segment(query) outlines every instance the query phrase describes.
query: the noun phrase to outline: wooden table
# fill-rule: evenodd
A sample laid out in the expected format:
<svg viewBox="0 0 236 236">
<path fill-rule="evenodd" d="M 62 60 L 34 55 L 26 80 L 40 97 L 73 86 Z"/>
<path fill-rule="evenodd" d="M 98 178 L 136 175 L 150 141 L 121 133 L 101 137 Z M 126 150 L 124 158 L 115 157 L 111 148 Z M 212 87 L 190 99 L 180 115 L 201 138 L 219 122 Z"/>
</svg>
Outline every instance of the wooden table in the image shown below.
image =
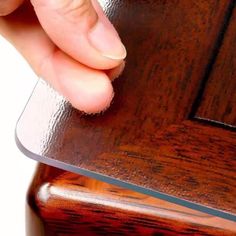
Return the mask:
<svg viewBox="0 0 236 236">
<path fill-rule="evenodd" d="M 29 211 L 38 218 L 45 235 L 141 235 L 178 234 L 231 235 L 236 234 L 236 92 L 236 14 L 235 1 L 199 1 L 140 1 L 122 0 L 120 1 L 102 1 L 105 11 L 119 31 L 128 51 L 128 56 L 124 73 L 114 84 L 116 94 L 113 104 L 104 114 L 97 116 L 87 116 L 75 110 L 61 97 L 41 80 L 37 85 L 17 125 L 16 137 L 19 148 L 28 156 L 50 166 L 40 165 L 28 194 Z"/>
</svg>

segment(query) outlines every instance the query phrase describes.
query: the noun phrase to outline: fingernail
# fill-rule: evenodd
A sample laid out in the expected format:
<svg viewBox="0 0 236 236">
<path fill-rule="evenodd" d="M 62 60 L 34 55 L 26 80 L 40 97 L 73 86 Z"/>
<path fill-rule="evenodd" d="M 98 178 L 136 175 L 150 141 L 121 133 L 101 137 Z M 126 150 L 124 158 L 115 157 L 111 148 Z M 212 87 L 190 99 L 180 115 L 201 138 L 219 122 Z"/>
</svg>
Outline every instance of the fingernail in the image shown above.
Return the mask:
<svg viewBox="0 0 236 236">
<path fill-rule="evenodd" d="M 107 74 L 111 81 L 113 81 L 121 75 L 125 67 L 125 61 L 122 61 L 122 62 L 118 67 L 114 68 L 107 72 Z"/>
<path fill-rule="evenodd" d="M 92 46 L 97 50 L 105 57 L 115 60 L 121 60 L 125 58 L 127 54 L 125 47 L 121 41 L 118 35 L 113 27 L 109 27 L 109 26 L 104 24 L 100 21 L 98 21 L 94 27 L 90 30 L 88 37 Z"/>
</svg>

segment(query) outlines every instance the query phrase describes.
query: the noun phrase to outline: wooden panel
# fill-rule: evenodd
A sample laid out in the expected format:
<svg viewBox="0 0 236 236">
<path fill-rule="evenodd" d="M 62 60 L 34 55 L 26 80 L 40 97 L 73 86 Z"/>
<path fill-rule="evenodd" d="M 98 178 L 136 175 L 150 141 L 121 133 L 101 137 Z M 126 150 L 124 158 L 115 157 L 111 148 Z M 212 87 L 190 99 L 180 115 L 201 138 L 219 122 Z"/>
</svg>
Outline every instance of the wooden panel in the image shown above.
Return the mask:
<svg viewBox="0 0 236 236">
<path fill-rule="evenodd" d="M 137 138 L 130 136 L 129 131 L 115 148 L 112 144 L 113 139 L 109 141 L 103 137 L 104 134 L 100 134 L 100 140 L 94 141 L 94 135 L 81 138 L 74 127 L 74 122 L 77 122 L 79 117 L 68 115 L 72 120 L 65 116 L 66 112 L 61 112 L 64 109 L 58 109 L 61 113 L 61 118 L 58 114 L 51 116 L 57 119 L 58 124 L 47 124 L 54 127 L 53 135 L 49 129 L 49 132 L 40 142 L 37 146 L 41 148 L 42 156 L 36 155 L 39 152 L 29 153 L 30 147 L 24 147 L 20 146 L 26 154 L 33 158 L 45 163 L 76 172 L 95 178 L 127 187 L 164 199 L 194 208 L 232 219 L 235 219 L 236 206 L 235 202 L 236 194 L 236 161 L 235 157 L 236 149 L 236 134 L 232 132 L 191 122 L 185 122 L 180 125 L 174 125 L 170 126 L 164 130 L 152 134 L 142 133 Z M 31 141 L 39 141 L 35 136 Z M 91 148 L 89 140 L 95 145 Z M 213 209 L 205 209 L 204 206 L 210 207 Z M 219 213 L 215 210 L 224 211 Z M 27 138 L 28 133 L 24 132 Z M 51 158 L 55 157 L 56 161 Z"/>
<path fill-rule="evenodd" d="M 204 235 L 232 235 L 236 234 L 236 222 L 229 221 L 180 206 L 155 198 L 92 179 L 68 172 L 56 169 L 48 166 L 40 165 L 37 171 L 28 195 L 28 202 L 30 211 L 28 214 L 29 223 L 27 227 L 29 236 L 34 235 L 45 236 L 94 235 L 143 235 L 147 236 L 152 235 L 187 235 L 191 234 Z"/>
<path fill-rule="evenodd" d="M 197 112 L 196 117 L 202 119 L 210 120 L 222 123 L 236 128 L 236 52 L 236 10 L 234 10 L 233 16 L 221 48 L 212 72 L 210 77 L 208 81 L 203 95 L 201 104 Z"/>
<path fill-rule="evenodd" d="M 235 180 L 236 162 L 235 158 L 236 148 L 236 134 L 230 131 L 185 121 L 189 116 L 193 102 L 197 96 L 200 85 L 212 57 L 217 39 L 232 9 L 232 1 L 137 1 L 126 0 L 122 1 L 106 1 L 105 7 L 107 12 L 121 33 L 128 50 L 127 66 L 122 77 L 115 81 L 116 96 L 111 108 L 100 116 L 86 116 L 75 110 L 51 89 L 41 82 L 37 86 L 26 108 L 19 121 L 16 131 L 18 146 L 28 155 L 33 158 L 45 163 L 105 181 L 133 189 L 160 198 L 219 216 L 236 220 L 236 209 L 235 198 L 236 191 Z"/>
</svg>

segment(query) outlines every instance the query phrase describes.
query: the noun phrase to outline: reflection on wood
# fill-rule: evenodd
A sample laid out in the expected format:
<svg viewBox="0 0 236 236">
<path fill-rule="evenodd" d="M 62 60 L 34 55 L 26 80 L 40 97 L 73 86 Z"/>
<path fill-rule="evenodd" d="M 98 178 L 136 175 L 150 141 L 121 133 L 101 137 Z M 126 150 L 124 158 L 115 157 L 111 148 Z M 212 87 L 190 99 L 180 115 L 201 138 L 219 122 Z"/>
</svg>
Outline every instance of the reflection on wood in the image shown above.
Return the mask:
<svg viewBox="0 0 236 236">
<path fill-rule="evenodd" d="M 28 215 L 30 220 L 32 213 L 41 219 L 41 223 L 33 227 L 31 232 L 45 232 L 38 236 L 46 236 L 93 235 L 156 235 L 174 235 L 178 234 L 185 235 L 193 234 L 198 235 L 232 235 L 236 234 L 236 223 L 199 212 L 148 196 L 85 177 L 40 164 L 28 194 L 28 203 L 32 212 Z M 30 236 L 36 234 L 27 234 Z"/>
</svg>

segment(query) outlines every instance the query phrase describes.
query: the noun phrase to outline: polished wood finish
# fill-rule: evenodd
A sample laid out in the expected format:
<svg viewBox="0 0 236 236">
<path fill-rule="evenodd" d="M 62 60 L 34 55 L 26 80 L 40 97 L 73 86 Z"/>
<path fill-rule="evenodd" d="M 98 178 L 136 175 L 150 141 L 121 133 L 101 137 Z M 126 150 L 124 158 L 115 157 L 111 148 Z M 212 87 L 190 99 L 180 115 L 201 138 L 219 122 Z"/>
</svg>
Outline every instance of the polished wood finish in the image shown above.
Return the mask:
<svg viewBox="0 0 236 236">
<path fill-rule="evenodd" d="M 203 96 L 201 100 L 201 104 L 197 112 L 196 117 L 204 120 L 208 120 L 217 122 L 222 123 L 236 128 L 236 58 L 235 54 L 236 50 L 236 10 L 234 10 L 232 18 L 229 25 L 228 31 L 227 31 L 221 48 L 212 72 L 210 77 L 206 85 Z"/>
<path fill-rule="evenodd" d="M 123 235 L 136 236 L 143 235 L 147 236 L 152 235 L 232 235 L 236 235 L 236 222 L 229 221 L 180 206 L 155 198 L 126 189 L 115 186 L 89 178 L 41 164 L 38 168 L 28 194 L 27 215 L 29 221 L 27 225 L 28 232 L 27 236 L 58 236 L 81 235 L 85 236 L 90 235 Z"/>
<path fill-rule="evenodd" d="M 19 147 L 28 155 L 42 162 L 58 167 L 129 188 L 160 198 L 226 218 L 236 220 L 236 175 L 236 134 L 233 130 L 206 124 L 193 120 L 196 103 L 202 90 L 203 82 L 214 68 L 214 61 L 227 29 L 231 14 L 235 6 L 235 1 L 222 0 L 194 1 L 139 1 L 123 0 L 121 1 L 105 1 L 104 8 L 119 31 L 128 50 L 128 55 L 126 68 L 122 76 L 114 82 L 116 94 L 114 102 L 108 111 L 99 116 L 87 116 L 75 110 L 52 90 L 40 82 L 36 88 L 19 122 L 16 130 Z M 215 105 L 212 109 L 218 109 Z"/>
</svg>

